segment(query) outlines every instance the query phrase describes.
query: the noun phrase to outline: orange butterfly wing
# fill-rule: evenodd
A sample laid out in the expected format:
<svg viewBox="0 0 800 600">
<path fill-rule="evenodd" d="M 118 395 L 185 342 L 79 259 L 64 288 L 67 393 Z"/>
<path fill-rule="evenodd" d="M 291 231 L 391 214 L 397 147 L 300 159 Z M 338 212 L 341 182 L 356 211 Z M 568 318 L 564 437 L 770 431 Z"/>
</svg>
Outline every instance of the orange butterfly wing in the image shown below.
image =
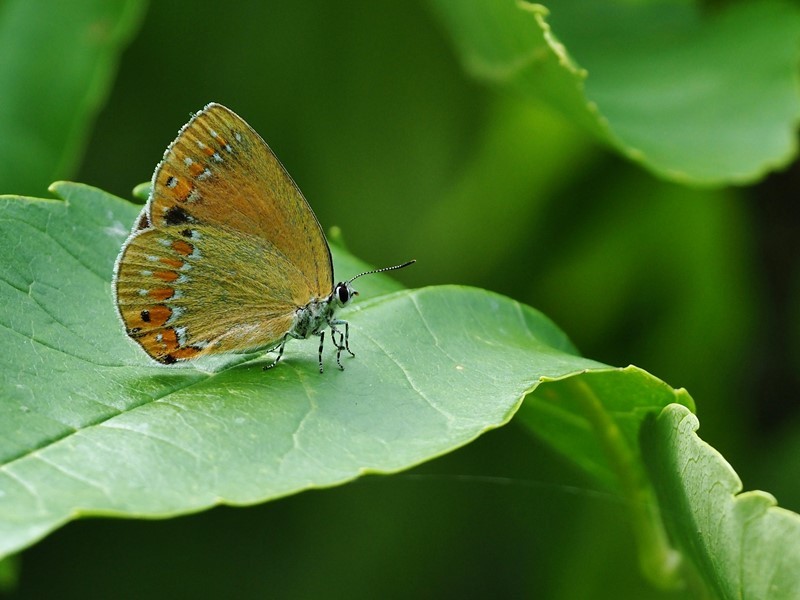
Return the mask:
<svg viewBox="0 0 800 600">
<path fill-rule="evenodd" d="M 167 150 L 153 177 L 151 195 L 117 261 L 114 285 L 118 309 L 127 331 L 153 359 L 169 363 L 211 353 L 253 350 L 276 345 L 291 327 L 294 311 L 314 298 L 325 298 L 333 289 L 333 271 L 329 248 L 319 223 L 297 186 L 260 136 L 232 111 L 218 104 L 210 104 L 191 119 Z"/>
</svg>

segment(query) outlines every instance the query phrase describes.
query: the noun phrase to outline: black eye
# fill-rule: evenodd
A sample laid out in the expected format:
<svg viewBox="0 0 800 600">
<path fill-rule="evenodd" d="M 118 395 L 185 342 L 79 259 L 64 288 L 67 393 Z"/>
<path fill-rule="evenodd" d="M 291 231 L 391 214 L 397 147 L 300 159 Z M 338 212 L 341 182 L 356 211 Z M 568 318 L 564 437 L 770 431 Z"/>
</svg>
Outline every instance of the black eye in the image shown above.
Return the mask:
<svg viewBox="0 0 800 600">
<path fill-rule="evenodd" d="M 350 297 L 349 293 L 345 285 L 339 285 L 336 289 L 337 294 L 339 302 L 343 304 L 347 303 Z"/>
</svg>

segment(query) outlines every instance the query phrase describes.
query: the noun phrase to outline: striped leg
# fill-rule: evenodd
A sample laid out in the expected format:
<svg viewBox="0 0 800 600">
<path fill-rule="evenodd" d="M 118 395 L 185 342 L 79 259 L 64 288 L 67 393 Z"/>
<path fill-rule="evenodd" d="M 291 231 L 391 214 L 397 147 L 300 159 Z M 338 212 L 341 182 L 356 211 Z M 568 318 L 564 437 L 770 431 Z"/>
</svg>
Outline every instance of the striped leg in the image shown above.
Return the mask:
<svg viewBox="0 0 800 600">
<path fill-rule="evenodd" d="M 324 336 L 325 332 L 323 330 L 318 334 L 320 338 L 320 343 L 318 352 L 319 370 L 320 373 L 323 373 L 323 366 L 322 357 L 324 341 Z"/>
<path fill-rule="evenodd" d="M 340 339 L 339 349 L 345 349 L 353 358 L 356 355 L 350 350 L 349 345 L 349 322 L 342 320 L 334 320 L 330 322 L 331 330 L 336 332 L 340 334 L 341 338 Z M 345 331 L 343 335 L 340 330 L 336 329 L 335 325 L 344 325 Z"/>
<path fill-rule="evenodd" d="M 268 370 L 276 366 L 283 355 L 284 349 L 286 342 L 290 336 L 290 333 L 287 333 L 283 338 L 279 346 L 278 355 L 273 363 L 264 366 L 262 370 Z"/>
</svg>

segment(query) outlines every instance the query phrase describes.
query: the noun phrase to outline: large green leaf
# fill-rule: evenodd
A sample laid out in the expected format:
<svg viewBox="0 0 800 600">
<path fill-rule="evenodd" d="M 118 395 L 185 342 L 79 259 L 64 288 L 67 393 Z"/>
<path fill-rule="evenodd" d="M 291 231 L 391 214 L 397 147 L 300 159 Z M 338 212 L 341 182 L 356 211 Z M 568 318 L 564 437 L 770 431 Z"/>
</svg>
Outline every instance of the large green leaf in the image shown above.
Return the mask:
<svg viewBox="0 0 800 600">
<path fill-rule="evenodd" d="M 698 575 L 719 598 L 747 598 L 794 599 L 800 597 L 800 515 L 777 507 L 775 498 L 762 491 L 742 492 L 742 483 L 733 469 L 718 452 L 700 439 L 695 433 L 699 426 L 698 418 L 681 405 L 672 405 L 647 420 L 642 428 L 642 443 L 644 456 L 669 528 L 679 547 L 692 562 Z"/>
<path fill-rule="evenodd" d="M 0 368 L 4 374 L 0 396 L 0 553 L 21 548 L 70 518 L 84 514 L 167 515 L 197 510 L 220 503 L 245 504 L 346 481 L 367 472 L 393 472 L 446 452 L 507 421 L 537 377 L 603 366 L 575 355 L 566 337 L 539 313 L 484 291 L 453 287 L 394 292 L 388 278 L 365 278 L 361 291 L 365 300 L 350 311 L 351 344 L 358 358 L 347 360 L 345 373 L 329 367 L 323 376 L 316 371 L 316 343 L 290 343 L 280 367 L 266 373 L 261 368 L 268 358 L 238 357 L 225 365 L 204 364 L 205 370 L 154 366 L 124 334 L 111 305 L 110 282 L 113 261 L 138 210 L 133 205 L 86 186 L 59 183 L 52 188 L 66 201 L 3 198 L 0 243 L 2 262 Z M 337 252 L 338 276 L 349 276 L 362 266 Z"/>
<path fill-rule="evenodd" d="M 685 182 L 704 184 L 742 183 L 756 179 L 770 169 L 786 164 L 797 154 L 796 129 L 800 116 L 800 87 L 798 83 L 800 13 L 794 5 L 772 2 L 737 3 L 716 14 L 701 15 L 699 10 L 683 0 L 635 3 L 607 0 L 592 3 L 579 0 L 554 0 L 545 6 L 510 0 L 479 0 L 471 2 L 431 0 L 454 41 L 467 69 L 478 77 L 515 89 L 527 97 L 545 100 L 577 122 L 583 124 L 621 152 L 663 177 Z"/>
<path fill-rule="evenodd" d="M 76 2 L 51 2 L 47 0 L 6 0 L 0 4 L 0 104 L 0 189 L 26 193 L 42 193 L 50 181 L 70 175 L 77 162 L 87 135 L 87 129 L 104 100 L 114 74 L 119 55 L 136 29 L 144 11 L 144 0 L 83 0 Z"/>
<path fill-rule="evenodd" d="M 357 359 L 346 360 L 346 372 L 330 368 L 321 376 L 316 369 L 316 343 L 289 343 L 283 363 L 269 373 L 260 369 L 268 358 L 240 356 L 225 364 L 202 364 L 202 368 L 165 368 L 152 364 L 124 334 L 112 307 L 110 280 L 113 262 L 138 208 L 90 187 L 63 183 L 52 187 L 65 201 L 9 197 L 3 198 L 0 244 L 2 326 L 6 332 L 0 340 L 0 368 L 4 374 L 0 398 L 0 553 L 20 548 L 72 517 L 83 514 L 166 515 L 196 510 L 219 503 L 245 504 L 346 481 L 366 472 L 392 472 L 452 450 L 509 419 L 523 397 L 543 376 L 558 377 L 585 369 L 609 368 L 576 355 L 565 335 L 539 313 L 500 296 L 469 288 L 443 287 L 401 292 L 384 277 L 365 278 L 361 291 L 365 299 L 348 312 Z M 348 277 L 363 266 L 339 251 L 336 256 L 337 275 Z"/>
<path fill-rule="evenodd" d="M 67 521 L 85 515 L 163 517 L 201 510 L 218 504 L 249 505 L 305 490 L 341 484 L 367 473 L 392 473 L 446 453 L 507 422 L 524 401 L 522 422 L 629 504 L 643 568 L 651 581 L 668 588 L 680 580 L 679 559 L 667 543 L 656 498 L 638 447 L 639 429 L 647 416 L 677 402 L 693 408 L 692 398 L 634 367 L 618 370 L 578 356 L 566 336 L 542 314 L 507 298 L 478 289 L 451 286 L 404 290 L 384 276 L 363 279 L 362 300 L 342 314 L 351 322 L 351 344 L 358 357 L 346 360 L 344 373 L 333 367 L 329 351 L 325 374 L 318 374 L 315 342 L 292 341 L 277 369 L 262 371 L 269 357 L 246 355 L 181 367 L 156 366 L 124 335 L 112 305 L 110 278 L 114 260 L 138 207 L 83 184 L 59 183 L 51 189 L 64 200 L 0 197 L 0 373 L 0 557 L 25 547 Z M 347 277 L 365 266 L 341 251 L 335 252 L 337 275 Z"/>
</svg>

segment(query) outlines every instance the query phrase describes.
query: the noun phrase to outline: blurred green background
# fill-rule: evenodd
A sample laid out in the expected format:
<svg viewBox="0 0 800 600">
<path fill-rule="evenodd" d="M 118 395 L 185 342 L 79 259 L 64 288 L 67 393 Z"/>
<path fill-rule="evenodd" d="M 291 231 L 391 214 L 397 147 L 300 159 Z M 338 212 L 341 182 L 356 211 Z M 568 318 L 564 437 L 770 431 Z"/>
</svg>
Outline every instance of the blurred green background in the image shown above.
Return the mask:
<svg viewBox="0 0 800 600">
<path fill-rule="evenodd" d="M 5 140 L 0 193 L 45 196 L 53 178 L 75 179 L 127 198 L 135 185 L 148 179 L 167 145 L 192 113 L 214 100 L 238 112 L 265 138 L 301 187 L 326 230 L 337 225 L 350 252 L 378 266 L 416 258 L 419 263 L 396 276 L 410 287 L 456 282 L 495 290 L 538 308 L 555 320 L 587 356 L 612 365 L 636 364 L 676 387 L 686 387 L 697 401 L 702 437 L 733 463 L 748 489 L 766 489 L 786 508 L 800 511 L 798 373 L 800 354 L 800 214 L 796 205 L 800 179 L 798 162 L 747 187 L 694 188 L 663 181 L 614 152 L 552 107 L 476 81 L 465 73 L 438 14 L 429 2 L 243 2 L 229 3 L 103 1 L 67 2 L 0 0 L 0 140 Z M 7 590 L 8 597 L 214 598 L 411 597 L 682 598 L 651 589 L 639 574 L 625 507 L 608 495 L 595 493 L 592 481 L 512 424 L 448 456 L 392 478 L 367 477 L 342 488 L 311 492 L 248 509 L 219 508 L 203 514 L 160 522 L 85 520 L 72 523 L 20 555 L 17 584 Z"/>
</svg>

